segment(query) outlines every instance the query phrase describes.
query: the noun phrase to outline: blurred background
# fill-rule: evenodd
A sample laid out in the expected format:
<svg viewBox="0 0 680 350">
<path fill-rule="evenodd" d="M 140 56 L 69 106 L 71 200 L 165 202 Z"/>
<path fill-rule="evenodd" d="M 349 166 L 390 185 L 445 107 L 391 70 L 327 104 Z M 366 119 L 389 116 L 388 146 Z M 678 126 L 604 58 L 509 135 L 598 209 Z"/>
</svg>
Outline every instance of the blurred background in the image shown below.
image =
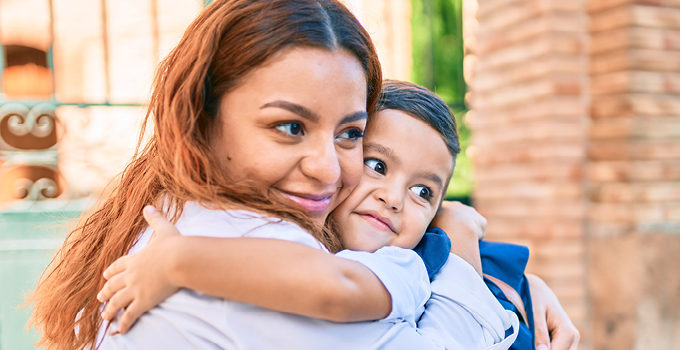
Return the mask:
<svg viewBox="0 0 680 350">
<path fill-rule="evenodd" d="M 583 349 L 680 349 L 680 42 L 680 0 L 344 0 L 373 37 L 387 78 L 415 81 L 439 93 L 456 113 L 464 151 L 459 158 L 448 197 L 473 204 L 488 220 L 488 238 L 529 245 L 532 253 L 528 270 L 546 279 L 581 332 Z M 0 349 L 30 349 L 37 336 L 24 328 L 30 310 L 18 308 L 66 234 L 68 219 L 78 216 L 125 165 L 134 151 L 156 65 L 177 42 L 188 24 L 209 0 L 0 0 Z"/>
</svg>

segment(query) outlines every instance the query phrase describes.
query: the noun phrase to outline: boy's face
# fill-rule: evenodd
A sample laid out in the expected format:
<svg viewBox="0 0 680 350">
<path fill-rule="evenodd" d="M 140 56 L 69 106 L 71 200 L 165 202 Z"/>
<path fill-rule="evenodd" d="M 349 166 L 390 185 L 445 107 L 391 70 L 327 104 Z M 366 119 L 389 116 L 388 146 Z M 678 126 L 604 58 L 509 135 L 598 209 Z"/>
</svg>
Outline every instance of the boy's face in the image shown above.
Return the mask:
<svg viewBox="0 0 680 350">
<path fill-rule="evenodd" d="M 344 247 L 352 250 L 374 251 L 384 246 L 390 245 L 410 249 L 418 243 L 436 212 L 453 169 L 453 159 L 440 134 L 426 123 L 401 111 L 387 109 L 374 114 L 366 129 L 366 135 L 364 141 L 364 173 L 358 186 L 340 206 L 331 214 L 342 237 Z"/>
</svg>

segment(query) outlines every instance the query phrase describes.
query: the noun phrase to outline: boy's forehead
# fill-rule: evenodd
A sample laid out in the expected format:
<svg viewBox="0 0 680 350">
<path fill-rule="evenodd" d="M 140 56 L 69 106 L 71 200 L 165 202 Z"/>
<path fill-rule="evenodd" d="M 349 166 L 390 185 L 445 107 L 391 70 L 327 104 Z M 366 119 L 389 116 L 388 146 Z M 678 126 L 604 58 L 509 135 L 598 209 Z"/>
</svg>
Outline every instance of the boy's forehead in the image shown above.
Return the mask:
<svg viewBox="0 0 680 350">
<path fill-rule="evenodd" d="M 414 171 L 431 172 L 440 177 L 445 187 L 453 169 L 453 159 L 440 133 L 420 119 L 402 111 L 387 109 L 375 113 L 366 129 L 365 141 L 365 151 L 375 151 L 379 149 L 385 150 L 378 153 L 388 153 L 397 161 L 409 167 Z"/>
</svg>

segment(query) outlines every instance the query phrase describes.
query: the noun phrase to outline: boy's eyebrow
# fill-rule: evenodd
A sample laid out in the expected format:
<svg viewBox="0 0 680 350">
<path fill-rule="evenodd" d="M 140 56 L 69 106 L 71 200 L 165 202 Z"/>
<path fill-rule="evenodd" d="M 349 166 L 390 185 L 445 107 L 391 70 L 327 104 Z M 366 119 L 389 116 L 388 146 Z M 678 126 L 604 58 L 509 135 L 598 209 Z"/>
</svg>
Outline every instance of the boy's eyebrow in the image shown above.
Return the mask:
<svg viewBox="0 0 680 350">
<path fill-rule="evenodd" d="M 395 162 L 399 162 L 399 158 L 394 155 L 394 151 L 390 148 L 377 143 L 369 142 L 368 143 L 364 143 L 364 149 L 367 150 L 376 152 Z"/>
<path fill-rule="evenodd" d="M 400 163 L 400 160 L 394 153 L 393 149 L 380 144 L 371 142 L 368 142 L 363 144 L 366 151 L 371 151 L 376 152 L 383 155 L 387 158 L 396 163 Z M 421 173 L 417 173 L 417 177 L 425 178 L 433 182 L 437 185 L 439 189 L 443 189 L 443 180 L 439 176 L 434 173 L 430 172 L 425 172 Z"/>
</svg>

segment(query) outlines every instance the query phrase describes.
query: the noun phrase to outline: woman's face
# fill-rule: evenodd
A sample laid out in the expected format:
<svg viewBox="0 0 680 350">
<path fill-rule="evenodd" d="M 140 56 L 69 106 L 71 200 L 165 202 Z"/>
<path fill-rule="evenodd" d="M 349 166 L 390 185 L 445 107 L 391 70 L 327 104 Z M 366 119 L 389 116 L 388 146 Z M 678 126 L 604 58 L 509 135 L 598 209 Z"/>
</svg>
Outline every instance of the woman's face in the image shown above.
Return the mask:
<svg viewBox="0 0 680 350">
<path fill-rule="evenodd" d="M 280 52 L 247 74 L 239 85 L 221 97 L 217 126 L 210 142 L 223 168 L 234 182 L 245 180 L 268 189 L 272 195 L 282 197 L 306 211 L 313 220 L 323 223 L 330 211 L 349 194 L 359 181 L 362 173 L 362 136 L 367 121 L 366 104 L 366 78 L 360 62 L 345 50 L 328 50 L 316 48 L 293 48 Z"/>
</svg>

